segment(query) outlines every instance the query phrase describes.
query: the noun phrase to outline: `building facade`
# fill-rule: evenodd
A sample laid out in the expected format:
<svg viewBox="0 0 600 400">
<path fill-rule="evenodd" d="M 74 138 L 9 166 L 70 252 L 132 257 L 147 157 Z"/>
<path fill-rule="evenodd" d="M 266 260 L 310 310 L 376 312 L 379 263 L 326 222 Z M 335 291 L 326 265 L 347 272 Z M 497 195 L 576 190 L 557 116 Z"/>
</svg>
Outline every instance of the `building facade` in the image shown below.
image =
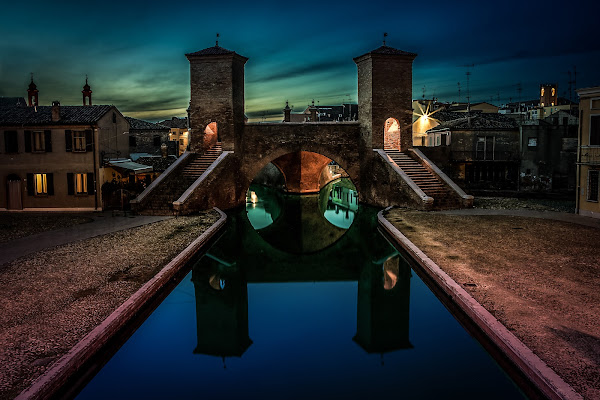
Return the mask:
<svg viewBox="0 0 600 400">
<path fill-rule="evenodd" d="M 577 90 L 580 100 L 580 122 L 578 136 L 577 173 L 577 183 L 576 212 L 581 215 L 600 218 L 600 114 L 600 86 L 596 87 L 581 89 Z"/>
<path fill-rule="evenodd" d="M 52 106 L 12 106 L 0 108 L 0 193 L 0 210 L 97 210 L 102 208 L 101 190 L 102 180 L 101 168 L 105 160 L 128 155 L 128 137 L 124 134 L 129 128 L 127 121 L 114 106 L 105 105 L 91 106 L 61 106 L 59 102 L 54 102 Z"/>
</svg>

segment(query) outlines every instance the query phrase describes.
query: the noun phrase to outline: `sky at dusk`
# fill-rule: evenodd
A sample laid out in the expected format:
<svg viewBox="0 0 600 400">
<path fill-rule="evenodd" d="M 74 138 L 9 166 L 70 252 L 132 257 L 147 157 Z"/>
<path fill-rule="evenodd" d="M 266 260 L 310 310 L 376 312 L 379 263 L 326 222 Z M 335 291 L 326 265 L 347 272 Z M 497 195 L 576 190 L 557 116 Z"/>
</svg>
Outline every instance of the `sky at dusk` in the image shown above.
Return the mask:
<svg viewBox="0 0 600 400">
<path fill-rule="evenodd" d="M 575 2 L 483 1 L 405 2 L 401 1 L 279 2 L 219 1 L 203 2 L 34 1 L 3 4 L 0 28 L 0 96 L 25 96 L 31 71 L 40 93 L 40 103 L 47 106 L 55 99 L 66 105 L 82 105 L 81 92 L 87 74 L 92 87 L 94 104 L 115 104 L 123 114 L 153 121 L 184 115 L 189 101 L 189 64 L 184 54 L 214 46 L 216 32 L 220 34 L 219 45 L 249 58 L 246 67 L 246 113 L 254 120 L 281 115 L 286 99 L 299 113 L 313 99 L 323 105 L 357 101 L 357 83 L 356 66 L 352 59 L 380 46 L 384 32 L 388 32 L 387 45 L 418 54 L 413 66 L 413 98 L 435 97 L 443 101 L 466 101 L 467 85 L 464 66 L 472 64 L 470 86 L 471 100 L 500 104 L 519 99 L 518 84 L 522 87 L 521 100 L 536 99 L 540 83 L 558 83 L 560 95 L 568 98 L 568 71 L 577 70 L 577 87 L 600 86 L 600 47 L 592 28 L 597 29 L 598 4 L 593 0 Z M 458 81 L 462 86 L 459 100 Z"/>
</svg>

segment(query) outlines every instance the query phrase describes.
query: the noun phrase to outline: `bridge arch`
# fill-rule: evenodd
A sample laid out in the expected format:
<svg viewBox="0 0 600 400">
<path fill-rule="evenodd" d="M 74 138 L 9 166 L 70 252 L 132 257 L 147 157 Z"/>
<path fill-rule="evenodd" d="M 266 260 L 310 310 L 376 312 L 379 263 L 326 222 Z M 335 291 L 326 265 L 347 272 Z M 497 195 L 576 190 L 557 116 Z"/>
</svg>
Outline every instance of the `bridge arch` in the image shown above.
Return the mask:
<svg viewBox="0 0 600 400">
<path fill-rule="evenodd" d="M 358 165 L 345 157 L 329 149 L 318 146 L 311 146 L 309 145 L 299 148 L 292 146 L 281 146 L 273 149 L 258 159 L 250 160 L 241 160 L 245 170 L 244 183 L 245 193 L 248 189 L 254 178 L 267 164 L 272 163 L 282 172 L 288 186 L 289 179 L 291 178 L 290 173 L 290 169 L 286 169 L 284 165 L 279 161 L 284 160 L 286 156 L 293 154 L 304 153 L 310 153 L 321 157 L 322 163 L 319 168 L 315 168 L 313 172 L 317 174 L 316 179 L 318 184 L 320 176 L 323 169 L 329 162 L 334 161 L 346 172 L 358 191 L 360 178 Z M 314 187 L 312 191 L 305 191 L 305 193 L 319 191 Z M 319 160 L 319 157 L 309 157 L 310 158 Z"/>
</svg>

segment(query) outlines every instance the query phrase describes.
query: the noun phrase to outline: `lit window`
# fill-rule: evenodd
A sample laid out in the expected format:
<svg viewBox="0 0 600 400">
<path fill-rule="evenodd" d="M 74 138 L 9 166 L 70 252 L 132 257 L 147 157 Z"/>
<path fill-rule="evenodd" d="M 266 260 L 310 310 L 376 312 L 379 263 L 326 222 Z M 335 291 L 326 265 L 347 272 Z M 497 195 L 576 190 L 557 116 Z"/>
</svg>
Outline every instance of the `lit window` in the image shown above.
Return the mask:
<svg viewBox="0 0 600 400">
<path fill-rule="evenodd" d="M 76 174 L 75 175 L 75 190 L 76 194 L 86 194 L 88 193 L 87 186 L 87 174 L 83 173 L 78 173 Z"/>
<path fill-rule="evenodd" d="M 48 195 L 47 176 L 45 173 L 36 173 L 38 174 L 34 174 L 34 191 L 35 195 Z"/>
<path fill-rule="evenodd" d="M 74 131 L 73 134 L 73 151 L 78 152 L 85 152 L 86 150 L 86 143 L 85 132 L 83 131 Z"/>
<path fill-rule="evenodd" d="M 44 132 L 42 131 L 34 131 L 33 133 L 32 131 L 33 141 L 33 151 L 40 152 L 44 152 L 45 150 L 45 139 Z"/>
<path fill-rule="evenodd" d="M 589 170 L 588 173 L 588 187 L 587 200 L 589 201 L 598 202 L 599 194 L 599 179 L 600 171 L 596 170 Z"/>
<path fill-rule="evenodd" d="M 553 97 L 554 95 L 555 97 L 556 91 L 556 89 L 554 88 L 553 87 L 551 92 Z"/>
<path fill-rule="evenodd" d="M 544 96 L 544 88 L 541 88 L 541 96 Z"/>
</svg>

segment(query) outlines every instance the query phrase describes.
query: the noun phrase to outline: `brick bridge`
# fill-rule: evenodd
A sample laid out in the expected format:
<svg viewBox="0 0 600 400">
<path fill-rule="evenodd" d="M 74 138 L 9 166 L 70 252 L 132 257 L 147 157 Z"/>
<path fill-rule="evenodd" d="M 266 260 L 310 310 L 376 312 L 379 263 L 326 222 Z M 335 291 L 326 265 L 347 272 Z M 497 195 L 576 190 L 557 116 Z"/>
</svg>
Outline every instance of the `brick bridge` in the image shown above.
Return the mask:
<svg viewBox="0 0 600 400">
<path fill-rule="evenodd" d="M 248 187 L 260 170 L 271 162 L 283 173 L 288 191 L 302 193 L 318 191 L 322 183 L 319 178 L 324 167 L 333 159 L 346 171 L 358 190 L 361 202 L 378 206 L 400 205 L 421 209 L 459 208 L 472 206 L 472 200 L 418 150 L 412 148 L 412 63 L 416 55 L 386 46 L 381 47 L 354 59 L 358 69 L 358 122 L 317 122 L 313 112 L 312 121 L 301 123 L 246 123 L 244 112 L 244 67 L 248 59 L 232 51 L 216 46 L 186 55 L 190 63 L 191 100 L 188 111 L 190 130 L 190 149 L 131 203 L 132 207 L 142 213 L 163 214 L 175 211 L 183 214 L 216 206 L 227 209 L 245 204 Z M 286 105 L 284 120 L 289 121 L 290 110 Z"/>
</svg>

